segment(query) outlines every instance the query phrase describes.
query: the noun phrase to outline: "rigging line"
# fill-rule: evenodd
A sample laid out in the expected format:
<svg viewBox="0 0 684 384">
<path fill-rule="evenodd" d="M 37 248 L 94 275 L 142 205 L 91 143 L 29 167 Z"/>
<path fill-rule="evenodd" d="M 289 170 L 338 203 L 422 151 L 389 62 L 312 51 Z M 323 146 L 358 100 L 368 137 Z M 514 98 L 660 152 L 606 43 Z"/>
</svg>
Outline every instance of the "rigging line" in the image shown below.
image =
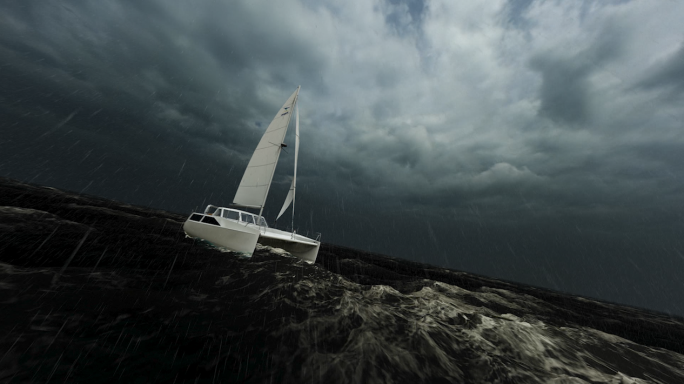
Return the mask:
<svg viewBox="0 0 684 384">
<path fill-rule="evenodd" d="M 283 148 L 282 145 L 283 144 L 285 143 L 279 144 L 281 145 L 273 143 L 269 141 L 269 143 L 273 145 L 274 146 L 280 147 L 281 149 Z"/>
<path fill-rule="evenodd" d="M 267 130 L 265 133 L 271 133 L 288 127 L 286 126 L 282 126 L 284 127 L 280 127 L 276 129 Z"/>
<path fill-rule="evenodd" d="M 246 168 L 250 168 L 263 167 L 268 166 L 273 164 L 277 162 L 272 162 L 270 163 L 263 164 L 259 165 L 255 165 L 249 166 Z"/>
</svg>

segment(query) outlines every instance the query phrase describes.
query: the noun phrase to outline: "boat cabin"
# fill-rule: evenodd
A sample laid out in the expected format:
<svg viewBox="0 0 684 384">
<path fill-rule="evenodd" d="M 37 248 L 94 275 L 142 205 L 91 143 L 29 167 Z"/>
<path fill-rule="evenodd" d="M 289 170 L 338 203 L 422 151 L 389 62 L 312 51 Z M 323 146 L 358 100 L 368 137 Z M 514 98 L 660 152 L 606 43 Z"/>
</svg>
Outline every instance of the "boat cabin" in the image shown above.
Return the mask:
<svg viewBox="0 0 684 384">
<path fill-rule="evenodd" d="M 204 212 L 205 217 L 203 218 L 199 217 L 190 219 L 194 221 L 211 222 L 211 217 L 220 217 L 234 221 L 247 224 L 254 224 L 259 226 L 268 228 L 267 222 L 263 216 L 261 216 L 240 210 L 222 207 L 217 207 L 212 205 L 208 205 Z"/>
</svg>

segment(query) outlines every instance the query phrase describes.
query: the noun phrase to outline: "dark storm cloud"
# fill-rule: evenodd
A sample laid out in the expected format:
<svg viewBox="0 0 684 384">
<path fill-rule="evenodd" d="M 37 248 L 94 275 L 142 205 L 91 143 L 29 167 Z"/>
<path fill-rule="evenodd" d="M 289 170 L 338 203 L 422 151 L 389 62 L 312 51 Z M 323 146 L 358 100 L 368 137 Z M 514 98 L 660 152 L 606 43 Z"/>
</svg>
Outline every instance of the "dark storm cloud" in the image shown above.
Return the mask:
<svg viewBox="0 0 684 384">
<path fill-rule="evenodd" d="M 637 87 L 645 89 L 655 89 L 659 88 L 664 90 L 669 97 L 680 97 L 684 91 L 684 42 L 676 52 L 655 65 L 645 74 L 644 78 L 637 83 Z"/>
<path fill-rule="evenodd" d="M 283 73 L 290 72 L 296 54 L 300 60 L 304 55 L 297 51 L 297 44 L 288 44 L 288 36 L 281 36 L 279 40 L 269 39 L 269 33 L 256 33 L 249 37 L 239 32 L 247 21 L 234 7 L 220 6 L 217 13 L 231 16 L 219 23 L 215 13 L 202 9 L 196 11 L 177 3 L 168 7 L 150 2 L 132 5 L 111 2 L 103 4 L 16 5 L 9 17 L 14 22 L 6 25 L 2 40 L 7 80 L 17 85 L 9 89 L 28 90 L 22 93 L 35 98 L 30 90 L 40 89 L 47 97 L 42 104 L 45 109 L 56 115 L 68 115 L 75 104 L 86 114 L 102 110 L 85 123 L 95 126 L 118 124 L 120 146 L 136 145 L 136 134 L 144 131 L 151 136 L 162 134 L 164 141 L 177 141 L 169 148 L 191 145 L 221 144 L 245 153 L 244 146 L 252 142 L 243 132 L 245 122 L 269 118 L 254 110 L 264 105 L 255 94 L 250 79 L 253 71 L 268 53 L 280 58 Z M 284 87 L 284 75 L 268 70 L 270 82 L 279 80 Z M 224 71 L 243 72 L 245 79 L 238 76 L 227 79 Z M 297 68 L 303 71 L 313 71 L 315 66 Z M 56 111 L 60 104 L 69 105 L 66 110 Z M 76 118 L 71 124 L 77 126 L 82 121 Z M 32 76 L 25 76 L 26 70 L 31 70 Z"/>
<path fill-rule="evenodd" d="M 543 57 L 537 57 L 531 63 L 532 68 L 542 73 L 543 80 L 540 92 L 541 104 L 539 112 L 542 116 L 546 116 L 559 123 L 581 124 L 587 121 L 589 117 L 589 101 L 587 100 L 589 88 L 586 77 L 589 72 L 589 68 L 582 64 L 578 65 L 568 60 Z"/>
<path fill-rule="evenodd" d="M 540 115 L 547 117 L 558 123 L 566 123 L 577 127 L 588 122 L 591 117 L 591 108 L 592 102 L 590 98 L 592 86 L 588 77 L 603 65 L 618 58 L 621 53 L 621 47 L 624 43 L 624 28 L 614 24 L 609 24 L 599 32 L 591 46 L 581 51 L 569 56 L 564 51 L 554 51 L 537 54 L 530 62 L 530 67 L 542 74 L 542 84 L 539 92 L 541 103 L 539 111 Z"/>
</svg>

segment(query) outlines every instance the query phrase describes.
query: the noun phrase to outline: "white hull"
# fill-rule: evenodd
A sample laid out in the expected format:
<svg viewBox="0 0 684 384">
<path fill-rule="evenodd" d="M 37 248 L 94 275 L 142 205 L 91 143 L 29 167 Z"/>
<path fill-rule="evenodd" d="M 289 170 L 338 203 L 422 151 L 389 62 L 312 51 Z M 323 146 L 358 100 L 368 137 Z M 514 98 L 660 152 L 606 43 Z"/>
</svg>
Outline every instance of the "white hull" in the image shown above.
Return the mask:
<svg viewBox="0 0 684 384">
<path fill-rule="evenodd" d="M 315 263 L 320 246 L 320 242 L 303 236 L 265 226 L 260 226 L 240 220 L 226 218 L 221 215 L 201 214 L 193 212 L 183 225 L 183 229 L 188 236 L 202 239 L 216 246 L 251 256 L 253 253 L 257 243 L 285 250 L 292 255 L 309 263 Z M 245 215 L 254 216 L 245 212 L 233 210 L 232 211 L 241 213 L 244 218 Z M 220 207 L 218 212 L 227 209 Z"/>
<path fill-rule="evenodd" d="M 293 255 L 309 263 L 315 263 L 320 246 L 320 242 L 298 235 L 272 228 L 263 228 L 259 236 L 258 243 L 269 246 L 283 249 Z"/>
<path fill-rule="evenodd" d="M 183 226 L 185 233 L 191 237 L 203 239 L 217 246 L 245 254 L 251 256 L 256 246 L 257 241 L 259 237 L 259 227 L 252 224 L 241 223 L 219 217 L 213 217 L 220 225 L 211 224 L 187 219 Z M 193 213 L 193 215 L 206 216 L 204 215 Z"/>
</svg>

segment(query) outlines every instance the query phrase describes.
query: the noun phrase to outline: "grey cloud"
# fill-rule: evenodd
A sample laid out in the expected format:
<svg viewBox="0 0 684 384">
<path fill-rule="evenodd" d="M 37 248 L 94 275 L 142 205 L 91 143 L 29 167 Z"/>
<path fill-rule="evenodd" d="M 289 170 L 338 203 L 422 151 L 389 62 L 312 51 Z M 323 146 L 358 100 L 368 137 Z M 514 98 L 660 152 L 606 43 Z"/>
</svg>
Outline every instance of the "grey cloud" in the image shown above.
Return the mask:
<svg viewBox="0 0 684 384">
<path fill-rule="evenodd" d="M 532 4 L 535 0 L 508 0 L 502 10 L 502 15 L 505 23 L 509 24 L 517 28 L 524 29 L 529 26 L 530 21 L 525 15 L 528 9 Z"/>
<path fill-rule="evenodd" d="M 661 89 L 665 91 L 668 97 L 680 97 L 684 91 L 684 42 L 679 50 L 667 58 L 658 63 L 651 68 L 636 85 L 637 88 L 649 90 L 654 89 Z"/>
<path fill-rule="evenodd" d="M 544 56 L 538 56 L 532 60 L 531 67 L 542 74 L 542 83 L 540 91 L 541 104 L 539 111 L 540 115 L 545 116 L 559 123 L 566 123 L 578 125 L 586 122 L 589 118 L 589 103 L 587 99 L 589 91 L 589 85 L 586 78 L 590 70 L 582 64 L 578 65 L 571 61 Z"/>
<path fill-rule="evenodd" d="M 624 42 L 624 27 L 614 22 L 610 22 L 601 29 L 589 47 L 578 52 L 573 55 L 558 51 L 551 51 L 537 54 L 530 61 L 530 67 L 542 74 L 542 83 L 539 92 L 541 103 L 539 110 L 540 115 L 547 117 L 556 122 L 576 127 L 583 127 L 591 119 L 592 111 L 591 106 L 592 102 L 591 97 L 592 86 L 589 76 L 603 65 L 617 58 L 621 55 Z"/>
<path fill-rule="evenodd" d="M 501 184 L 509 186 L 536 184 L 543 178 L 531 172 L 526 166 L 521 167 L 520 169 L 508 163 L 503 162 L 495 164 L 489 169 L 474 176 L 472 180 L 472 185 L 477 189 L 481 189 L 489 187 L 491 185 Z"/>
<path fill-rule="evenodd" d="M 385 18 L 386 23 L 391 26 L 393 31 L 399 35 L 405 35 L 411 33 L 415 34 L 419 33 L 422 20 L 427 7 L 426 0 L 386 0 L 387 8 Z"/>
<path fill-rule="evenodd" d="M 245 4 L 231 4 L 217 3 L 218 10 L 208 11 L 203 17 L 200 28 L 194 41 L 205 45 L 218 62 L 229 70 L 242 72 L 249 76 L 249 72 L 266 66 L 265 74 L 272 76 L 266 80 L 288 88 L 294 83 L 291 77 L 300 78 L 318 73 L 325 62 L 326 58 L 320 54 L 314 40 L 308 41 L 302 32 L 287 24 L 287 19 L 279 20 L 277 12 L 268 16 L 272 17 L 261 21 L 253 14 L 255 10 L 245 10 Z M 254 28 L 256 22 L 259 28 Z"/>
</svg>

